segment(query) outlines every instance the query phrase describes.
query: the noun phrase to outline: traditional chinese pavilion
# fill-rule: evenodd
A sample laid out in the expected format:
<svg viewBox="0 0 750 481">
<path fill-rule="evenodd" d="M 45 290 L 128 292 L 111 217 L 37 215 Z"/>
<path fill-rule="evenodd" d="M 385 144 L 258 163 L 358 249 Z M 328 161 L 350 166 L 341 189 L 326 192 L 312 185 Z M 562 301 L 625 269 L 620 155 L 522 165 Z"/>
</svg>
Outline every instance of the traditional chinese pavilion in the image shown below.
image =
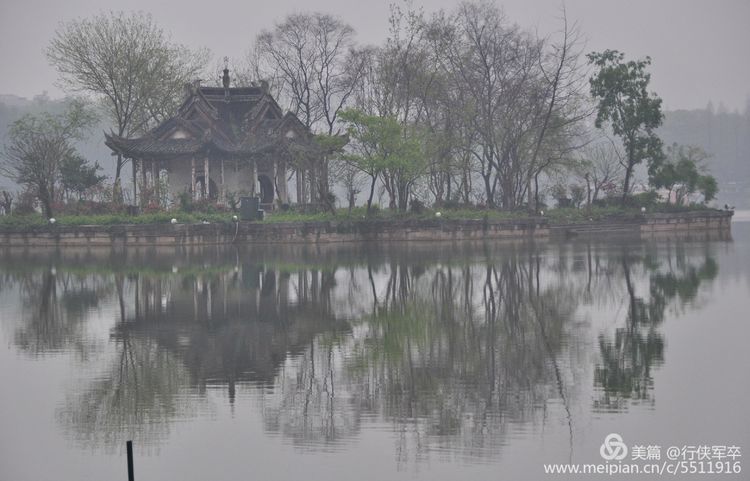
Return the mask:
<svg viewBox="0 0 750 481">
<path fill-rule="evenodd" d="M 287 190 L 287 168 L 295 157 L 314 150 L 312 134 L 291 112 L 284 113 L 270 93 L 264 81 L 260 86 L 244 87 L 230 87 L 229 69 L 224 68 L 223 87 L 202 87 L 199 82 L 186 86 L 187 96 L 175 116 L 165 121 L 141 137 L 128 139 L 107 133 L 105 144 L 116 153 L 132 160 L 140 168 L 143 186 L 155 192 L 159 199 L 163 198 L 160 185 L 168 186 L 170 199 L 183 192 L 188 192 L 195 199 L 210 199 L 225 204 L 229 193 L 236 195 L 259 195 L 262 206 L 266 209 L 289 202 Z"/>
</svg>

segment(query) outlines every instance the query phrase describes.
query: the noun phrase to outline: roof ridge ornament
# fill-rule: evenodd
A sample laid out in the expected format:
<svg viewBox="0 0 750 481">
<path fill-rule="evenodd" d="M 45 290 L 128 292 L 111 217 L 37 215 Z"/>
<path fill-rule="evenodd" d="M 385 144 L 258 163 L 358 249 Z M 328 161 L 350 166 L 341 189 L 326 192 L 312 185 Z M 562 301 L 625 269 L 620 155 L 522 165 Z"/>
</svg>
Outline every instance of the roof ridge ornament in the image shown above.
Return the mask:
<svg viewBox="0 0 750 481">
<path fill-rule="evenodd" d="M 224 66 L 222 79 L 222 83 L 225 90 L 225 96 L 227 99 L 229 95 L 230 79 L 228 66 L 229 58 L 230 57 L 226 56 L 224 58 Z"/>
</svg>

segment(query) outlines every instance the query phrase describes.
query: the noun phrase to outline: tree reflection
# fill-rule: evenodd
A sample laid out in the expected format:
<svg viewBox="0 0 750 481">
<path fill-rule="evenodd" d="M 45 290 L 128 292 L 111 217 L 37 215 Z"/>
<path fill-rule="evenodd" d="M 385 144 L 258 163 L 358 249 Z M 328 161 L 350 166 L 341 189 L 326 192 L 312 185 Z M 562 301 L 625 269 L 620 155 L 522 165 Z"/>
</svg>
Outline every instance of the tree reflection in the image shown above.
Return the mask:
<svg viewBox="0 0 750 481">
<path fill-rule="evenodd" d="M 71 437 L 83 445 L 93 448 L 103 447 L 108 451 L 121 449 L 126 440 L 133 440 L 141 447 L 153 446 L 168 438 L 170 424 L 174 420 L 193 416 L 197 408 L 195 400 L 185 396 L 184 387 L 190 383 L 190 375 L 180 360 L 153 341 L 124 337 L 115 343 L 116 353 L 94 379 L 84 381 L 82 386 L 67 395 L 64 405 L 57 410 L 56 416 Z"/>
<path fill-rule="evenodd" d="M 595 383 L 601 390 L 601 396 L 594 402 L 597 409 L 624 409 L 629 401 L 636 401 L 653 403 L 653 387 L 652 368 L 664 362 L 664 339 L 658 328 L 663 321 L 667 309 L 672 305 L 677 309 L 682 309 L 695 298 L 702 283 L 715 279 L 718 273 L 718 266 L 707 250 L 697 259 L 688 257 L 683 244 L 678 244 L 674 250 L 670 244 L 664 252 L 650 252 L 643 256 L 623 251 L 620 258 L 628 305 L 625 326 L 616 329 L 613 340 L 603 335 L 598 336 L 601 362 L 595 369 Z M 648 288 L 648 295 L 639 294 L 633 278 L 633 269 L 638 266 L 642 267 Z"/>
<path fill-rule="evenodd" d="M 151 447 L 168 437 L 173 421 L 198 416 L 217 399 L 230 405 L 247 401 L 258 407 L 265 429 L 303 448 L 330 449 L 357 436 L 368 419 L 389 423 L 397 434 L 396 457 L 402 463 L 428 456 L 436 448 L 462 456 L 496 456 L 517 427 L 539 427 L 553 419 L 564 425 L 572 447 L 577 412 L 571 405 L 589 404 L 585 386 L 596 388 L 594 409 L 621 410 L 631 402 L 653 403 L 653 370 L 665 361 L 665 339 L 659 328 L 668 314 L 677 314 L 700 302 L 701 286 L 715 279 L 719 270 L 710 250 L 681 243 L 634 244 L 615 249 L 607 244 L 573 243 L 543 246 L 474 244 L 356 248 L 350 250 L 212 249 L 168 253 L 131 251 L 69 258 L 57 253 L 46 257 L 2 259 L 2 290 L 18 293 L 18 322 L 12 327 L 16 347 L 35 355 L 62 351 L 78 353 L 82 380 L 69 386 L 64 404 L 57 411 L 57 419 L 71 437 L 88 446 L 119 449 L 126 438 Z M 594 346 L 586 340 L 592 318 L 614 313 L 621 303 L 625 314 L 614 327 L 605 323 Z M 87 332 L 95 319 L 105 337 L 92 349 L 96 336 Z"/>
<path fill-rule="evenodd" d="M 568 337 L 565 325 L 575 309 L 575 299 L 564 284 L 542 285 L 537 274 L 541 264 L 537 256 L 524 257 L 516 252 L 498 260 L 488 256 L 480 263 L 455 266 L 440 266 L 402 263 L 391 264 L 383 294 L 373 301 L 372 315 L 360 321 L 362 333 L 355 339 L 347 370 L 348 382 L 356 389 L 355 398 L 363 409 L 379 413 L 394 422 L 401 436 L 397 450 L 400 461 L 422 456 L 432 443 L 448 444 L 467 455 L 497 454 L 511 422 L 538 422 L 548 400 L 559 398 L 564 390 L 555 357 Z"/>
<path fill-rule="evenodd" d="M 14 288 L 18 290 L 19 299 L 14 342 L 21 350 L 35 356 L 64 351 L 72 351 L 84 358 L 88 356 L 94 348 L 92 339 L 86 335 L 86 322 L 91 311 L 95 310 L 101 300 L 111 294 L 112 287 L 109 281 L 96 274 L 85 274 L 66 272 L 58 272 L 53 265 L 45 269 L 27 272 L 19 272 L 12 276 Z"/>
<path fill-rule="evenodd" d="M 115 447 L 130 436 L 149 444 L 157 443 L 169 434 L 169 424 L 172 420 L 193 416 L 197 404 L 206 398 L 207 386 L 224 388 L 230 403 L 235 403 L 238 386 L 272 386 L 287 357 L 305 356 L 309 346 L 319 342 L 316 338 L 327 331 L 346 330 L 346 324 L 338 321 L 331 313 L 329 295 L 334 285 L 330 273 L 311 271 L 290 272 L 252 263 L 224 267 L 212 266 L 206 269 L 179 269 L 166 275 L 114 275 L 115 290 L 121 318 L 111 333 L 116 353 L 112 358 L 108 368 L 93 382 L 71 397 L 59 416 L 81 440 Z M 274 419 L 267 417 L 269 428 L 283 429 L 286 411 L 282 405 Z M 328 381 L 324 376 L 320 378 L 325 385 Z M 313 374 L 309 384 L 318 378 Z"/>
</svg>

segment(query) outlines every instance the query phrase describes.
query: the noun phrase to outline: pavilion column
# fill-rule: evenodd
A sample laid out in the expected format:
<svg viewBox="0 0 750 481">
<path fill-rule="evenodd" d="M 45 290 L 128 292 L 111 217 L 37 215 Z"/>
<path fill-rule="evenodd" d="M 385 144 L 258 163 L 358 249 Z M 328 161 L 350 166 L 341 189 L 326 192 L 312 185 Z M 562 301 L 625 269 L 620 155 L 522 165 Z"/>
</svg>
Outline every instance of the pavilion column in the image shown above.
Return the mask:
<svg viewBox="0 0 750 481">
<path fill-rule="evenodd" d="M 153 157 L 150 161 L 150 171 L 151 176 L 150 183 L 151 188 L 155 191 L 156 187 L 156 174 L 157 170 L 156 168 L 157 162 Z"/>
<path fill-rule="evenodd" d="M 204 199 L 210 199 L 210 181 L 209 162 L 209 158 L 208 153 L 204 159 Z"/>
<path fill-rule="evenodd" d="M 302 195 L 302 184 L 300 180 L 301 174 L 301 170 L 298 166 L 295 170 L 295 178 L 296 196 L 296 200 L 297 204 L 303 204 Z"/>
<path fill-rule="evenodd" d="M 138 206 L 137 197 L 137 159 L 131 157 L 132 171 L 133 194 L 132 205 L 134 206 Z"/>
<path fill-rule="evenodd" d="M 156 161 L 152 160 L 152 179 L 157 205 L 161 206 L 160 185 L 160 161 Z"/>
<path fill-rule="evenodd" d="M 146 204 L 146 198 L 145 194 L 147 187 L 148 183 L 147 178 L 146 159 L 141 159 L 140 164 L 141 162 L 141 175 L 142 179 L 141 194 L 140 205 L 145 206 Z"/>
<path fill-rule="evenodd" d="M 191 155 L 191 190 L 192 200 L 196 200 L 197 196 L 196 189 L 196 168 L 195 155 Z"/>
<path fill-rule="evenodd" d="M 257 167 L 255 159 L 251 160 L 250 159 L 251 167 L 250 192 L 251 197 L 256 195 L 258 179 L 257 181 Z"/>
</svg>

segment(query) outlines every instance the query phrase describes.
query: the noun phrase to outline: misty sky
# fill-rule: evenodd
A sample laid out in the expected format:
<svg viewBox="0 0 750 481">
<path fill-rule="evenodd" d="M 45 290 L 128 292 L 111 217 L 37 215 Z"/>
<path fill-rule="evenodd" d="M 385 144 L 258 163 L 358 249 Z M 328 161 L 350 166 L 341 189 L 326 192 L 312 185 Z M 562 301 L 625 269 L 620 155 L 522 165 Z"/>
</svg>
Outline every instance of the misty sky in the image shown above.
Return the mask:
<svg viewBox="0 0 750 481">
<path fill-rule="evenodd" d="M 650 55 L 653 59 L 652 88 L 663 98 L 667 109 L 704 107 L 710 99 L 717 105 L 722 101 L 728 108 L 744 110 L 750 91 L 750 0 L 567 0 L 568 20 L 576 20 L 587 39 L 587 51 L 611 48 L 622 50 L 630 57 Z M 388 0 L 310 0 L 306 2 L 286 0 L 240 1 L 198 1 L 30 0 L 0 0 L 0 57 L 3 73 L 0 79 L 0 94 L 13 94 L 30 97 L 46 90 L 55 98 L 63 93 L 55 87 L 56 73 L 47 63 L 43 50 L 60 21 L 93 14 L 102 10 L 142 10 L 152 14 L 160 25 L 172 33 L 173 39 L 191 46 L 204 46 L 211 49 L 216 61 L 226 55 L 239 60 L 259 30 L 269 27 L 288 12 L 315 10 L 334 13 L 354 26 L 362 43 L 380 43 L 387 33 Z M 511 19 L 527 28 L 535 28 L 544 33 L 553 33 L 558 27 L 560 0 L 507 0 L 500 2 Z M 457 2 L 445 0 L 415 1 L 429 12 L 442 8 L 451 9 Z"/>
</svg>

